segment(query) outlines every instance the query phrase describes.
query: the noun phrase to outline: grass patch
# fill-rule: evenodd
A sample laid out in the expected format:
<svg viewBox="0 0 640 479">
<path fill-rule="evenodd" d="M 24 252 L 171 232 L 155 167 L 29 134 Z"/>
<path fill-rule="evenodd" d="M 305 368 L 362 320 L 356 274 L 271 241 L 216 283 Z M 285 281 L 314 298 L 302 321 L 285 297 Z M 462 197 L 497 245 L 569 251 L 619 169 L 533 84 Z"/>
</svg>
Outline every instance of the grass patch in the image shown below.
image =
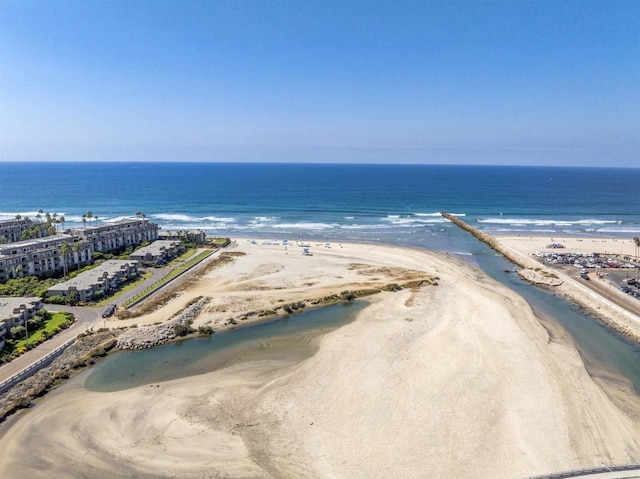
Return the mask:
<svg viewBox="0 0 640 479">
<path fill-rule="evenodd" d="M 181 255 L 170 262 L 171 265 L 180 263 L 186 261 L 192 256 L 196 253 L 197 249 L 195 248 L 189 248 Z"/>
<path fill-rule="evenodd" d="M 47 320 L 42 327 L 35 331 L 29 333 L 28 343 L 26 339 L 17 340 L 13 344 L 13 351 L 25 351 L 32 348 L 41 343 L 50 337 L 55 335 L 67 328 L 72 324 L 74 319 L 72 313 L 62 312 L 57 313 L 53 313 L 51 319 Z"/>
</svg>

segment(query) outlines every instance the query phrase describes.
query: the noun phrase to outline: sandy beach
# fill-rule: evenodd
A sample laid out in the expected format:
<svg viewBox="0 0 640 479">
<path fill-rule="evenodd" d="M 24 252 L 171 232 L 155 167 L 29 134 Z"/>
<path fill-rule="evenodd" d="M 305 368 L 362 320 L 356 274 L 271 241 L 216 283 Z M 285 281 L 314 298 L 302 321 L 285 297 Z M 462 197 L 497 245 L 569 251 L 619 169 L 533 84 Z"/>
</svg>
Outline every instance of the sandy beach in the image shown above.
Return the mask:
<svg viewBox="0 0 640 479">
<path fill-rule="evenodd" d="M 396 247 L 356 244 L 311 244 L 311 256 L 302 255 L 302 247 L 238 240 L 235 260 L 206 273 L 166 307 L 145 317 L 127 320 L 140 326 L 167 319 L 199 295 L 212 298 L 194 325 L 208 325 L 217 330 L 227 328 L 229 319 L 245 312 L 270 309 L 277 305 L 352 290 L 423 280 L 436 284 L 367 296 L 370 303 L 353 322 L 319 338 L 317 353 L 301 361 L 269 361 L 256 359 L 202 375 L 110 393 L 84 391 L 81 374 L 8 423 L 0 426 L 0 478 L 228 477 L 241 478 L 520 478 L 561 470 L 640 461 L 640 401 L 636 395 L 621 393 L 615 398 L 590 377 L 576 349 L 562 332 L 542 325 L 522 298 L 466 263 L 450 255 Z M 528 246 L 512 246 L 525 254 Z"/>
</svg>

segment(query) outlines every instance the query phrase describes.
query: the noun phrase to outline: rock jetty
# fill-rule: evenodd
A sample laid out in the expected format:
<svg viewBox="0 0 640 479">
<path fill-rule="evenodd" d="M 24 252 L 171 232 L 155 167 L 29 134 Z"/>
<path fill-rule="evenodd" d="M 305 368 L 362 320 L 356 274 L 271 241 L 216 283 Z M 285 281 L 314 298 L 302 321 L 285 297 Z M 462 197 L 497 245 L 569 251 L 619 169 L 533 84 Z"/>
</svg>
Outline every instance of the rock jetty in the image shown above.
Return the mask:
<svg viewBox="0 0 640 479">
<path fill-rule="evenodd" d="M 497 240 L 491 235 L 476 228 L 468 224 L 459 218 L 449 213 L 442 211 L 441 215 L 456 225 L 487 245 L 510 261 L 524 269 L 518 272 L 521 278 L 534 284 L 549 286 L 560 286 L 563 282 L 559 277 L 552 272 L 540 267 L 537 263 L 525 261 L 525 258 L 516 255 L 501 246 Z"/>
<path fill-rule="evenodd" d="M 184 336 L 184 332 L 189 330 L 190 326 L 199 314 L 204 306 L 209 302 L 209 298 L 200 298 L 193 303 L 173 318 L 166 322 L 161 324 L 128 329 L 119 336 L 116 348 L 123 350 L 135 350 L 151 348 L 160 345 L 177 338 L 179 336 Z"/>
</svg>

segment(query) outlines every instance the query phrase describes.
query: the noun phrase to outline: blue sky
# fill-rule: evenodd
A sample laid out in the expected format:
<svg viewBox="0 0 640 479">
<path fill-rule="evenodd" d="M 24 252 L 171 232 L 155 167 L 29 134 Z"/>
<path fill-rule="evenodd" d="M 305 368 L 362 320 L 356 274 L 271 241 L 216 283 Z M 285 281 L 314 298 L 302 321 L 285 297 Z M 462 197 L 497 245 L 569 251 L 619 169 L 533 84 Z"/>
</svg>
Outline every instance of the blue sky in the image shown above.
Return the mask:
<svg viewBox="0 0 640 479">
<path fill-rule="evenodd" d="M 0 161 L 295 161 L 640 166 L 640 1 L 366 1 L 153 1 L 1 0 L 0 5 Z"/>
</svg>

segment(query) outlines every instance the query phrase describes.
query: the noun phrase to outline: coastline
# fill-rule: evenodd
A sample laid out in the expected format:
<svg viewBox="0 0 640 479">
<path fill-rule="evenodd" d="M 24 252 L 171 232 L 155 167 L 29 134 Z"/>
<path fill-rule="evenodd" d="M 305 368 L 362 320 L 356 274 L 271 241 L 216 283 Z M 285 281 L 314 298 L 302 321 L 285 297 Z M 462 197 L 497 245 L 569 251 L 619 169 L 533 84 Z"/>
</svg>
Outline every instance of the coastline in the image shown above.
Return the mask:
<svg viewBox="0 0 640 479">
<path fill-rule="evenodd" d="M 209 271 L 171 303 L 145 317 L 110 322 L 117 326 L 150 324 L 170 317 L 196 297 L 211 298 L 193 323 L 220 330 L 235 326 L 226 322 L 235 315 L 355 289 L 373 288 L 387 284 L 438 278 L 432 285 L 382 292 L 366 298 L 372 303 L 352 322 L 319 338 L 316 353 L 295 365 L 255 360 L 203 375 L 112 393 L 92 393 L 72 380 L 73 387 L 59 389 L 12 424 L 1 437 L 0 476 L 10 478 L 28 474 L 35 478 L 57 473 L 76 478 L 90 470 L 94 477 L 199 477 L 216 474 L 245 477 L 413 477 L 417 474 L 439 477 L 519 477 L 598 464 L 640 460 L 640 408 L 637 396 L 627 394 L 613 402 L 588 373 L 578 352 L 564 337 L 550 334 L 524 300 L 463 261 L 450 255 L 406 248 L 357 243 L 312 243 L 310 256 L 303 256 L 299 247 L 239 240 L 238 250 L 246 254 Z M 52 431 L 47 438 L 37 437 L 40 430 Z M 30 462 L 21 454 L 28 443 Z"/>
<path fill-rule="evenodd" d="M 616 256 L 621 259 L 635 257 L 634 241 L 615 238 L 580 238 L 572 236 L 555 236 L 551 239 L 547 236 L 499 236 L 494 237 L 501 249 L 511 256 L 517 257 L 522 265 L 529 270 L 542 270 L 560 279 L 559 284 L 549 285 L 551 291 L 577 304 L 609 327 L 636 343 L 640 344 L 640 316 L 636 312 L 640 307 L 640 301 L 619 291 L 617 285 L 605 277 L 600 278 L 593 268 L 588 275 L 590 280 L 579 278 L 578 269 L 572 266 L 562 267 L 552 267 L 535 253 L 559 253 L 594 254 Z M 561 243 L 564 248 L 553 248 L 548 246 L 554 241 Z M 627 271 L 632 276 L 637 275 L 637 269 Z M 613 303 L 612 299 L 617 300 L 620 304 Z M 604 272 L 616 270 L 602 270 Z"/>
<path fill-rule="evenodd" d="M 638 265 L 637 249 L 633 240 L 629 239 L 595 237 L 581 238 L 554 235 L 555 239 L 546 235 L 510 235 L 496 236 L 472 226 L 456 216 L 443 211 L 441 215 L 521 268 L 518 273 L 523 279 L 536 285 L 550 287 L 552 292 L 570 300 L 600 320 L 609 327 L 634 342 L 640 344 L 640 303 L 619 293 L 617 285 L 611 288 L 611 280 L 605 288 L 595 286 L 595 282 L 581 283 L 570 273 L 571 268 L 552 267 L 542 259 L 544 255 L 561 254 L 573 254 L 583 256 L 599 256 L 615 258 L 620 264 L 634 260 Z M 609 276 L 608 267 L 606 273 L 591 275 L 583 268 L 582 280 L 590 280 L 590 275 L 601 280 Z M 555 240 L 560 238 L 563 243 L 559 243 Z M 637 274 L 640 276 L 640 266 Z"/>
</svg>

